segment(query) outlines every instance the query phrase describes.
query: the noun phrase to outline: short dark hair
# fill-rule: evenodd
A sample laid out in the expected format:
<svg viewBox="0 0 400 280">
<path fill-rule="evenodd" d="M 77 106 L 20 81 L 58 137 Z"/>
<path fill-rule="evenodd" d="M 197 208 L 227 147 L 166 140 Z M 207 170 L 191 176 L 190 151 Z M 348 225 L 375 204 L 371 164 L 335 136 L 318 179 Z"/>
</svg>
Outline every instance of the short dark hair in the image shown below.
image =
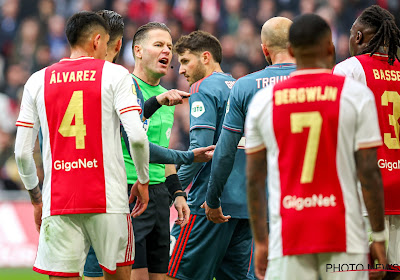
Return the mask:
<svg viewBox="0 0 400 280">
<path fill-rule="evenodd" d="M 388 47 L 388 62 L 391 66 L 397 58 L 400 62 L 400 60 L 397 54 L 397 50 L 400 46 L 400 31 L 396 24 L 394 16 L 390 12 L 383 8 L 377 5 L 373 5 L 365 9 L 362 13 L 358 19 L 361 24 L 367 27 L 372 28 L 376 32 L 365 48 L 361 53 L 371 53 L 371 55 L 378 51 L 379 47 L 382 46 Z"/>
<path fill-rule="evenodd" d="M 156 30 L 157 29 L 167 31 L 170 35 L 171 33 L 171 32 L 169 28 L 163 23 L 155 22 L 150 22 L 146 24 L 139 27 L 134 35 L 132 45 L 133 55 L 134 53 L 134 46 L 138 44 L 145 38 L 147 33 L 152 30 Z"/>
<path fill-rule="evenodd" d="M 101 10 L 97 12 L 95 12 L 99 15 L 107 22 L 110 28 L 110 38 L 109 42 L 113 42 L 118 38 L 123 36 L 124 27 L 124 23 L 123 19 L 121 15 L 114 11 L 108 10 Z"/>
<path fill-rule="evenodd" d="M 99 27 L 104 29 L 108 33 L 110 32 L 109 27 L 106 21 L 100 16 L 93 12 L 83 11 L 75 14 L 68 19 L 66 27 L 66 34 L 68 41 L 71 46 L 74 46 L 79 44 L 87 38 L 94 29 Z"/>
<path fill-rule="evenodd" d="M 179 54 L 183 54 L 187 50 L 194 53 L 198 53 L 206 51 L 210 52 L 216 62 L 221 63 L 222 59 L 222 49 L 221 45 L 219 41 L 216 37 L 209 33 L 204 31 L 199 30 L 197 31 L 192 31 L 189 35 L 181 36 L 174 47 L 174 51 Z"/>
<path fill-rule="evenodd" d="M 315 14 L 305 14 L 295 18 L 289 30 L 289 40 L 290 44 L 294 47 L 308 47 L 313 46 L 318 44 L 319 42 L 326 34 L 331 32 L 330 28 L 326 21 L 319 16 Z"/>
</svg>

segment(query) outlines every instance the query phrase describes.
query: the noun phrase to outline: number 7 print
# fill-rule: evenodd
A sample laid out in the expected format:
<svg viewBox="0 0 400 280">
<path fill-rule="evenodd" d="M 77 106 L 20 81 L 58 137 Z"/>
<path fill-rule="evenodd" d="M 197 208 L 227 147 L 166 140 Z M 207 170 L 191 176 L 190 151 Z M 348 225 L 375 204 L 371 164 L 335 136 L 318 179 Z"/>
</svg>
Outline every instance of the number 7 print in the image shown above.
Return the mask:
<svg viewBox="0 0 400 280">
<path fill-rule="evenodd" d="M 322 124 L 323 120 L 321 114 L 318 111 L 308 112 L 291 113 L 290 117 L 291 129 L 292 133 L 303 133 L 303 128 L 308 127 L 310 128 L 306 147 L 305 154 L 301 176 L 300 183 L 311 183 L 313 180 L 314 174 L 317 155 L 319 146 Z"/>
</svg>

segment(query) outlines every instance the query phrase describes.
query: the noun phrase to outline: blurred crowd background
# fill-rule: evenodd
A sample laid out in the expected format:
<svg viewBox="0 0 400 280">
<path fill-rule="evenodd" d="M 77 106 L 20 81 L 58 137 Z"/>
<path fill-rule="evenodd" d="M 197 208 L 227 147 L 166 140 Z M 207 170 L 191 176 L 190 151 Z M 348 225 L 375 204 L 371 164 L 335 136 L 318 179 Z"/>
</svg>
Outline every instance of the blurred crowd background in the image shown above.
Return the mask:
<svg viewBox="0 0 400 280">
<path fill-rule="evenodd" d="M 14 142 L 16 130 L 15 123 L 18 113 L 24 84 L 32 73 L 69 56 L 69 47 L 64 31 L 66 21 L 73 13 L 83 10 L 92 10 L 111 9 L 122 15 L 125 22 L 125 28 L 122 51 L 117 62 L 132 71 L 135 64 L 131 49 L 133 35 L 139 26 L 150 21 L 165 22 L 171 30 L 174 43 L 182 35 L 198 29 L 206 30 L 219 38 L 223 49 L 222 69 L 237 78 L 265 67 L 266 62 L 261 51 L 260 30 L 264 22 L 275 15 L 291 18 L 304 13 L 317 13 L 331 25 L 338 63 L 348 57 L 348 42 L 349 30 L 353 22 L 363 9 L 372 4 L 377 4 L 391 11 L 395 16 L 399 25 L 400 1 L 396 0 L 0 0 L 0 181 L 0 190 L 14 190 L 23 189 L 14 160 Z M 176 107 L 174 128 L 171 137 L 171 148 L 186 150 L 189 143 L 189 110 L 187 102 Z M 168 89 L 174 88 L 189 91 L 187 80 L 178 74 L 179 65 L 175 56 L 172 64 L 174 68 L 169 71 L 168 75 L 162 78 L 161 84 Z M 34 156 L 38 166 L 38 175 L 43 179 L 39 149 L 36 147 Z"/>
</svg>

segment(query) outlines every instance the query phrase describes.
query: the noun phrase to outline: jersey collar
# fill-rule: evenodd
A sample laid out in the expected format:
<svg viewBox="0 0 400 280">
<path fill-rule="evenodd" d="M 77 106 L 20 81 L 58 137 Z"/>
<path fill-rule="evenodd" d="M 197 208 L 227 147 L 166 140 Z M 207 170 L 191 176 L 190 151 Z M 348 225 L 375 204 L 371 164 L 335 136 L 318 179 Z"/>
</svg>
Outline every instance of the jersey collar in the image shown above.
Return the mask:
<svg viewBox="0 0 400 280">
<path fill-rule="evenodd" d="M 331 69 L 319 68 L 307 68 L 305 69 L 297 70 L 291 73 L 290 76 L 306 75 L 311 74 L 318 74 L 327 73 L 331 74 L 332 72 L 332 70 Z"/>
</svg>

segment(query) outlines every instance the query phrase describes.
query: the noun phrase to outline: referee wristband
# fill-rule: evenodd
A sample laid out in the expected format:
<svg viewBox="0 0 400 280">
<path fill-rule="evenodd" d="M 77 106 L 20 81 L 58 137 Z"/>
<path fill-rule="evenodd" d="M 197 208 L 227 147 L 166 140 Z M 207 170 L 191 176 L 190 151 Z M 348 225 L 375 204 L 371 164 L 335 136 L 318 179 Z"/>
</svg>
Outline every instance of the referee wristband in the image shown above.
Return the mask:
<svg viewBox="0 0 400 280">
<path fill-rule="evenodd" d="M 375 242 L 382 242 L 386 241 L 386 239 L 385 230 L 383 230 L 379 232 L 372 232 L 370 236 L 372 241 Z"/>
<path fill-rule="evenodd" d="M 162 105 L 159 104 L 156 98 L 156 96 L 154 96 L 150 98 L 144 103 L 143 110 L 143 117 L 147 119 L 151 117 Z"/>
<path fill-rule="evenodd" d="M 178 175 L 175 173 L 176 174 L 172 174 L 166 177 L 165 184 L 171 197 L 175 194 L 176 191 L 181 190 L 182 190 L 182 186 L 179 179 Z"/>
</svg>

